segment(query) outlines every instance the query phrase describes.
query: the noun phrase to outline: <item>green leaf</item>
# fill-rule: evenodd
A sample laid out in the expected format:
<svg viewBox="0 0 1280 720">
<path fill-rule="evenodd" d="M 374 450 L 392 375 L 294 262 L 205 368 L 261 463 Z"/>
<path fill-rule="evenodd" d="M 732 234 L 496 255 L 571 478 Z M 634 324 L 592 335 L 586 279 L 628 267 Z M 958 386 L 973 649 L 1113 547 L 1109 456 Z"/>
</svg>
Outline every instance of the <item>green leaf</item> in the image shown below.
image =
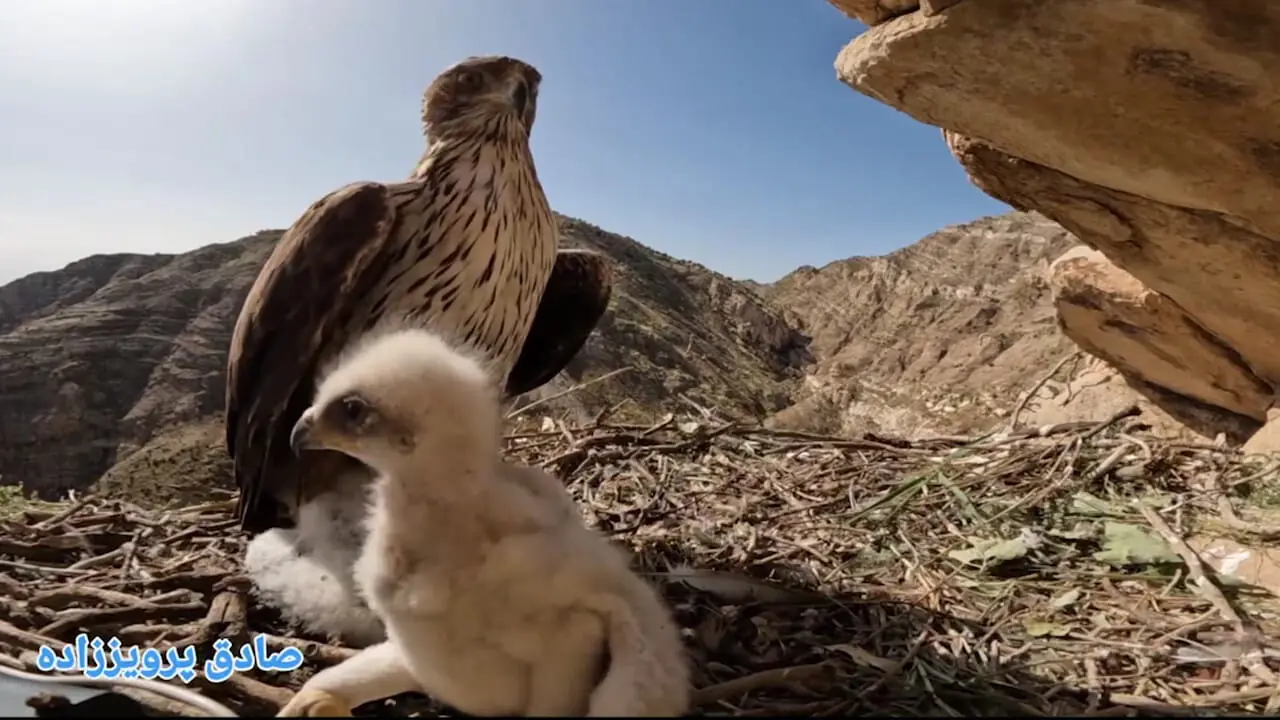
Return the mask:
<svg viewBox="0 0 1280 720">
<path fill-rule="evenodd" d="M 964 549 L 950 551 L 948 554 L 951 558 L 967 564 L 982 564 L 988 562 L 998 563 L 1013 560 L 1024 557 L 1028 553 L 1028 548 L 1024 540 L 1019 537 L 1007 540 L 991 539 L 980 539 L 972 542 L 972 547 Z"/>
<path fill-rule="evenodd" d="M 976 524 L 980 524 L 984 522 L 984 517 L 968 496 L 954 481 L 952 477 L 940 474 L 938 480 L 950 491 L 960 504 L 962 509 L 972 522 Z"/>
<path fill-rule="evenodd" d="M 1103 548 L 1094 554 L 1094 558 L 1118 568 L 1135 565 L 1145 565 L 1180 562 L 1180 558 L 1172 551 L 1161 537 L 1144 527 L 1123 523 L 1105 522 Z"/>
</svg>

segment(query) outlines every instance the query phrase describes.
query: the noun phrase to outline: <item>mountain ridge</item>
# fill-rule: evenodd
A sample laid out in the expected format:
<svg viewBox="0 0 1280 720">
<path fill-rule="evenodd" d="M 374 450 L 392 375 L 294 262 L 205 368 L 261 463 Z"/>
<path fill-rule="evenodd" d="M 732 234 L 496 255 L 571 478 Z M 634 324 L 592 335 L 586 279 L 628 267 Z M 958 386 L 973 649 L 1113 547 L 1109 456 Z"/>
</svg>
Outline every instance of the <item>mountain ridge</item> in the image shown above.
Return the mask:
<svg viewBox="0 0 1280 720">
<path fill-rule="evenodd" d="M 0 287 L 0 401 L 10 411 L 0 421 L 0 483 L 17 484 L 48 498 L 97 482 L 167 495 L 187 493 L 193 486 L 228 485 L 218 422 L 224 398 L 223 375 L 232 326 L 249 287 L 283 230 L 264 230 L 241 239 L 172 255 L 115 253 L 89 256 L 58 270 L 25 276 Z M 737 415 L 762 417 L 786 405 L 799 375 L 795 359 L 804 359 L 804 339 L 793 333 L 755 293 L 696 263 L 676 259 L 585 222 L 561 216 L 563 245 L 600 251 L 615 260 L 617 283 L 611 309 L 567 372 L 528 398 L 545 397 L 621 366 L 632 369 L 548 404 L 544 411 L 583 412 L 619 405 L 617 415 L 641 415 L 667 397 L 683 395 L 696 404 L 725 408 Z"/>
<path fill-rule="evenodd" d="M 591 416 L 607 410 L 618 420 L 650 421 L 670 410 L 698 408 L 719 416 L 789 428 L 846 433 L 886 432 L 904 435 L 972 431 L 996 425 L 1035 376 L 1073 346 L 1057 331 L 1044 272 L 1052 258 L 1075 243 L 1069 232 L 1038 215 L 1013 212 L 943 229 L 906 248 L 878 257 L 853 257 L 816 267 L 802 266 L 773 283 L 738 281 L 692 261 L 679 259 L 574 217 L 559 216 L 563 245 L 600 251 L 615 262 L 616 287 L 610 309 L 581 352 L 561 375 L 523 400 L 542 403 L 536 414 Z M 0 420 L 0 484 L 19 484 L 47 498 L 100 483 L 104 491 L 184 499 L 230 483 L 220 425 L 226 351 L 235 317 L 252 280 L 283 231 L 263 230 L 244 238 L 173 255 L 102 254 L 81 259 L 57 271 L 32 274 L 0 287 L 0 400 L 11 411 Z"/>
</svg>

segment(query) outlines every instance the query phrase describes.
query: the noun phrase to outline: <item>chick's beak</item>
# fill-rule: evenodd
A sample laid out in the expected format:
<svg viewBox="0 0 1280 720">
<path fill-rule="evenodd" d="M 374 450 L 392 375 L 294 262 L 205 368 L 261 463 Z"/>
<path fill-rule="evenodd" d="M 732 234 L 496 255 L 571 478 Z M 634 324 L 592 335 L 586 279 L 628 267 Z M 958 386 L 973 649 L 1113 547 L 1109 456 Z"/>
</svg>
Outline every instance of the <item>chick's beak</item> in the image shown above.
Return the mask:
<svg viewBox="0 0 1280 720">
<path fill-rule="evenodd" d="M 312 447 L 311 433 L 314 423 L 314 414 L 309 410 L 301 416 L 292 429 L 290 436 L 290 445 L 292 452 L 296 455 L 300 455 L 302 451 Z"/>
</svg>

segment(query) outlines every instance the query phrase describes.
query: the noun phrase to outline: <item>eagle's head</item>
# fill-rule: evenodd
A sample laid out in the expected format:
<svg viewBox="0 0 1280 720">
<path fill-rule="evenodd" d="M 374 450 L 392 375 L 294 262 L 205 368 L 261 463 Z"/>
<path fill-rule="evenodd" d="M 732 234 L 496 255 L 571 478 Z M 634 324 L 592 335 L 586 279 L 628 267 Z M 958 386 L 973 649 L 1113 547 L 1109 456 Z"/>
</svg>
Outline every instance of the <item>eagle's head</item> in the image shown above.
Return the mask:
<svg viewBox="0 0 1280 720">
<path fill-rule="evenodd" d="M 480 56 L 465 59 L 448 68 L 436 77 L 424 93 L 423 104 L 424 129 L 428 137 L 441 137 L 455 130 L 474 132 L 478 126 L 501 120 L 514 120 L 526 134 L 530 133 L 534 122 L 541 75 L 534 67 L 518 59 L 502 56 Z"/>
<path fill-rule="evenodd" d="M 290 441 L 295 454 L 310 449 L 327 449 L 349 455 L 380 473 L 389 474 L 435 460 L 445 460 L 449 454 L 498 459 L 501 417 L 498 392 L 485 365 L 428 330 L 406 329 L 373 336 L 339 359 L 318 387 L 315 400 L 294 425 Z"/>
</svg>

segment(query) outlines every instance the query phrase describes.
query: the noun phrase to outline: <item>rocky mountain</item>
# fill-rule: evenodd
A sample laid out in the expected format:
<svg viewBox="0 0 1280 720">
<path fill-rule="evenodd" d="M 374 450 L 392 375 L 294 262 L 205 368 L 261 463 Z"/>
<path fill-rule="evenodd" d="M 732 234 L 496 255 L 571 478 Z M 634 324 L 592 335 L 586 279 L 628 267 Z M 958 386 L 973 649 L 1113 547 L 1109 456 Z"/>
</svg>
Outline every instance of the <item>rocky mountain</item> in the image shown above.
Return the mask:
<svg viewBox="0 0 1280 720">
<path fill-rule="evenodd" d="M 610 310 L 583 351 L 562 375 L 526 401 L 545 400 L 537 414 L 582 415 L 610 408 L 616 418 L 649 419 L 669 410 L 712 409 L 715 413 L 792 429 L 852 433 L 871 431 L 908 436 L 980 431 L 1002 425 L 1027 388 L 1039 388 L 1021 412 L 1026 423 L 1097 418 L 1139 397 L 1115 370 L 1085 361 L 1066 363 L 1076 348 L 1058 329 L 1051 286 L 1052 261 L 1077 244 L 1072 234 L 1037 213 L 1014 212 L 940 230 L 909 247 L 882 257 L 850 259 L 797 270 L 773 284 L 740 282 L 573 218 L 560 217 L 564 244 L 603 252 L 615 261 L 617 284 Z M 192 499 L 230 483 L 220 421 L 226 348 L 240 303 L 281 231 L 262 231 L 253 236 L 179 255 L 103 255 L 86 258 L 58 271 L 32 274 L 0 288 L 0 468 L 0 484 L 18 483 L 49 497 L 99 482 L 104 490 L 161 499 Z"/>
<path fill-rule="evenodd" d="M 780 424 L 827 432 L 876 430 L 906 435 L 986 428 L 1009 409 L 1010 401 L 1074 348 L 1057 328 L 1048 285 L 1049 264 L 1078 241 L 1058 225 L 1036 214 L 1009 213 L 943 229 L 903 249 L 881 257 L 857 257 L 831 263 L 820 269 L 801 267 L 763 290 L 765 296 L 784 309 L 784 316 L 812 339 L 812 351 L 819 360 L 810 370 L 800 402 L 777 419 Z"/>
<path fill-rule="evenodd" d="M 764 301 L 754 288 L 692 262 L 680 260 L 580 220 L 560 216 L 564 245 L 588 248 L 605 254 L 615 261 L 615 290 L 608 313 L 565 373 L 529 397 L 533 400 L 563 391 L 593 377 L 624 367 L 631 369 L 604 382 L 583 387 L 563 402 L 560 407 L 592 412 L 611 406 L 617 418 L 630 415 L 652 416 L 654 410 L 682 396 L 698 406 L 713 407 L 738 416 L 763 418 L 790 404 L 803 367 L 812 361 L 807 338 L 784 320 L 780 311 Z"/>
<path fill-rule="evenodd" d="M 108 488 L 168 497 L 228 483 L 219 416 L 224 400 L 223 375 L 231 330 L 246 292 L 281 232 L 264 230 L 250 237 L 178 255 L 102 255 L 86 258 L 57 271 L 33 274 L 0 287 L 0 462 L 0 484 L 19 483 L 46 496 L 88 486 L 101 477 Z M 761 418 L 787 405 L 809 357 L 804 339 L 752 290 L 696 264 L 677 260 L 573 218 L 561 218 L 564 244 L 602 251 L 616 262 L 617 285 L 611 309 L 586 348 L 569 369 L 540 393 L 542 397 L 625 366 L 630 370 L 550 404 L 549 411 L 582 411 L 617 406 L 618 416 L 650 414 L 658 404 L 683 395 L 691 402 L 741 416 Z"/>
<path fill-rule="evenodd" d="M 237 242 L 210 246 L 183 255 L 99 255 L 80 260 L 58 271 L 33 274 L 0 287 L 0 404 L 7 410 L 0 419 L 0 483 L 20 483 L 45 495 L 57 495 L 70 488 L 83 488 L 142 445 L 156 438 L 162 445 L 168 432 L 189 433 L 188 424 L 216 416 L 223 402 L 221 378 L 232 325 L 240 303 L 279 233 L 261 233 Z M 182 478 L 183 466 L 177 464 L 174 485 L 205 482 L 205 477 Z M 201 440 L 214 447 L 221 438 L 211 425 Z"/>
</svg>

